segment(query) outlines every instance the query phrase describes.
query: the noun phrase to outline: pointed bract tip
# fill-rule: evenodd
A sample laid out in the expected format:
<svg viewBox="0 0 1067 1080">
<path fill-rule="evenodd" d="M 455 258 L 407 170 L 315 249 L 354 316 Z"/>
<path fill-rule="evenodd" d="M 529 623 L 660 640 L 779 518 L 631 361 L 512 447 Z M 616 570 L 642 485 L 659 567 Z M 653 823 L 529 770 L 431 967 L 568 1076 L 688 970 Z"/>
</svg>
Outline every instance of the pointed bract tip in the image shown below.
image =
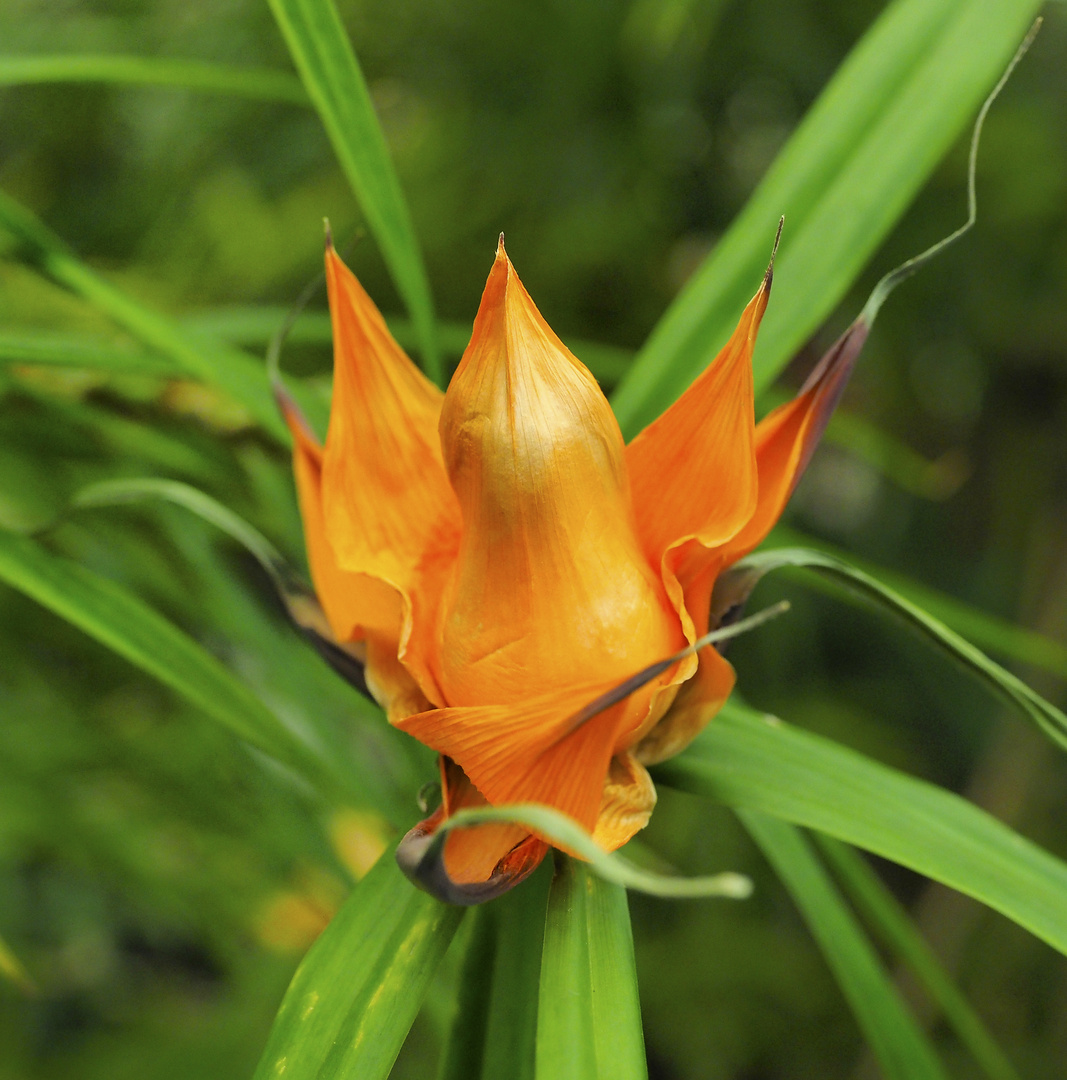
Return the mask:
<svg viewBox="0 0 1067 1080">
<path fill-rule="evenodd" d="M 506 255 L 505 246 L 505 237 L 504 232 L 500 232 L 498 240 L 498 244 L 496 254 L 498 258 L 502 255 Z"/>
<path fill-rule="evenodd" d="M 774 264 L 784 225 L 785 218 L 783 214 L 779 221 L 768 266 L 764 276 L 763 287 L 764 291 L 769 291 L 772 283 L 773 277 Z"/>
<path fill-rule="evenodd" d="M 333 250 L 334 244 L 333 246 L 332 230 L 328 218 L 323 218 L 325 240 L 325 247 L 327 252 Z"/>
</svg>

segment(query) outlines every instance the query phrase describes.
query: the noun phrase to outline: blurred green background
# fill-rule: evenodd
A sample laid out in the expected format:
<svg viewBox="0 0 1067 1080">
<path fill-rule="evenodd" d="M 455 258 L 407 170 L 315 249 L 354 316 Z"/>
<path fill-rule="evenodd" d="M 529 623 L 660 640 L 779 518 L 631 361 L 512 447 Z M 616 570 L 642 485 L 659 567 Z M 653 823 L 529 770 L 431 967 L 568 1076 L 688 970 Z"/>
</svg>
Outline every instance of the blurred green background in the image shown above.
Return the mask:
<svg viewBox="0 0 1067 1080">
<path fill-rule="evenodd" d="M 393 734 L 288 631 L 259 571 L 236 549 L 178 509 L 112 509 L 60 514 L 80 485 L 114 476 L 168 475 L 195 483 L 251 519 L 298 563 L 301 539 L 286 458 L 212 391 L 169 379 L 0 364 L 0 526 L 44 533 L 53 547 L 127 584 L 224 658 L 292 725 L 364 767 L 345 811 L 325 811 L 293 777 L 237 743 L 138 671 L 10 589 L 0 587 L 0 936 L 27 969 L 33 989 L 0 979 L 0 1079 L 249 1077 L 286 984 L 303 950 L 381 842 L 420 817 L 414 793 L 433 774 L 428 754 Z M 421 237 L 441 319 L 469 327 L 500 230 L 525 285 L 562 338 L 616 346 L 599 368 L 607 383 L 729 223 L 810 103 L 882 6 L 865 0 L 629 0 L 340 2 L 339 6 L 363 66 Z M 789 511 L 788 525 L 1062 641 L 1067 627 L 1067 11 L 1052 4 L 1039 40 L 989 117 L 979 164 L 979 226 L 893 297 L 882 314 L 843 405 L 907 448 L 890 461 L 848 447 L 848 430 L 819 452 Z M 0 187 L 30 207 L 88 261 L 137 298 L 199 327 L 221 328 L 254 351 L 320 265 L 324 215 L 362 282 L 388 315 L 402 308 L 312 110 L 171 88 L 66 84 L 0 88 Z M 651 1073 L 657 1079 L 822 1080 L 876 1075 L 840 993 L 786 896 L 727 812 L 667 791 L 643 840 L 685 871 L 745 869 L 758 884 L 747 904 L 631 899 Z M 792 584 L 767 583 L 760 597 L 790 596 L 793 613 L 732 648 L 742 691 L 751 702 L 970 797 L 1056 854 L 1067 857 L 1067 785 L 1057 752 L 946 663 L 882 620 Z M 1067 1066 L 1067 969 L 1052 950 L 978 905 L 891 866 L 882 869 L 1026 1078 L 1061 1078 Z M 267 5 L 244 0 L 0 1 L 3 54 L 114 53 L 190 58 L 291 70 Z M 966 143 L 954 149 L 836 315 L 785 375 L 793 386 L 859 309 L 877 276 L 955 227 L 964 217 Z M 0 260 L 0 333 L 79 334 L 121 350 L 130 344 L 107 320 L 12 257 Z M 432 1077 L 455 972 L 448 964 L 394 1071 L 397 1077 Z M 288 371 L 325 376 L 330 351 L 309 332 L 286 348 Z M 1060 706 L 1067 695 L 1052 675 L 1018 670 Z"/>
</svg>

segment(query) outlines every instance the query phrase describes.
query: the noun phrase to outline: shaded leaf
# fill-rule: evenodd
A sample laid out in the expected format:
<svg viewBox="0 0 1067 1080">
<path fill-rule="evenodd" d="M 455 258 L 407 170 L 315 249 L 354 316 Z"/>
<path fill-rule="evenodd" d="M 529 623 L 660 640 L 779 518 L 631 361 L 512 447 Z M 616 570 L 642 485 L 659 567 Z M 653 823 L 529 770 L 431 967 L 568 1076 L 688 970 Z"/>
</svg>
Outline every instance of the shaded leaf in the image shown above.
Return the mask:
<svg viewBox="0 0 1067 1080">
<path fill-rule="evenodd" d="M 901 1001 L 878 956 L 816 856 L 803 832 L 785 822 L 751 810 L 740 810 L 739 817 L 792 896 L 820 948 L 888 1080 L 944 1080 L 946 1075 L 924 1034 Z"/>
<path fill-rule="evenodd" d="M 1019 1080 L 1018 1074 L 963 995 L 956 986 L 903 908 L 864 859 L 851 848 L 823 834 L 816 833 L 815 839 L 856 905 L 876 934 L 890 950 L 908 966 L 940 1009 L 962 1043 L 991 1080 Z"/>
</svg>

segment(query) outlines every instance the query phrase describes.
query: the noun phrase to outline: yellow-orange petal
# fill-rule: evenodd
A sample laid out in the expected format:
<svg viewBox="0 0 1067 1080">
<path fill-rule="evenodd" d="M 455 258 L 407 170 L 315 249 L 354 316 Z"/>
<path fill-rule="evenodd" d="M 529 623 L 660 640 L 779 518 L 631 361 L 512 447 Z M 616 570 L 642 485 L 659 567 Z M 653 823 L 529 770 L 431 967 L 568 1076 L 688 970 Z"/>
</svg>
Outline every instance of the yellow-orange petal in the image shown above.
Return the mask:
<svg viewBox="0 0 1067 1080">
<path fill-rule="evenodd" d="M 712 363 L 672 406 L 634 438 L 626 450 L 638 530 L 648 558 L 657 566 L 669 547 L 693 536 L 707 546 L 716 546 L 732 538 L 752 516 L 757 501 L 757 476 L 754 446 L 754 407 L 751 357 L 770 290 L 771 273 L 769 269 L 759 290 L 744 311 L 730 340 Z"/>
<path fill-rule="evenodd" d="M 653 765 L 665 760 L 682 751 L 717 714 L 731 693 L 735 680 L 734 668 L 711 646 L 707 646 L 698 653 L 699 664 L 695 675 L 680 687 L 671 707 L 662 718 L 634 748 L 634 757 L 644 765 Z"/>
<path fill-rule="evenodd" d="M 343 570 L 339 565 L 326 535 L 322 501 L 322 449 L 294 410 L 285 407 L 284 415 L 294 439 L 294 473 L 312 581 L 336 639 L 343 642 L 363 635 L 358 632 L 362 627 L 386 633 L 390 628 L 398 637 L 400 621 L 400 602 L 395 590 L 364 575 Z"/>
<path fill-rule="evenodd" d="M 681 633 L 657 573 L 641 550 L 633 527 L 621 435 L 615 418 L 594 379 L 548 327 L 519 280 L 501 244 L 484 293 L 471 340 L 446 395 L 439 428 L 447 471 L 462 510 L 463 533 L 454 573 L 441 608 L 438 681 L 450 706 L 511 705 L 550 690 L 617 681 L 680 647 Z M 635 710 L 627 722 L 644 721 Z"/>
<path fill-rule="evenodd" d="M 605 781 L 623 723 L 634 698 L 643 713 L 647 713 L 651 699 L 668 674 L 642 688 L 628 700 L 597 714 L 573 731 L 571 720 L 582 708 L 613 685 L 604 683 L 544 695 L 536 699 L 502 705 L 468 706 L 432 710 L 400 720 L 397 726 L 457 762 L 480 792 L 492 805 L 533 801 L 553 807 L 592 831 L 597 819 Z"/>
<path fill-rule="evenodd" d="M 338 565 L 348 573 L 367 575 L 396 591 L 401 620 L 397 627 L 400 656 L 431 699 L 440 700 L 430 672 L 435 606 L 458 542 L 459 511 L 443 467 L 436 427 L 444 395 L 420 373 L 394 341 L 376 307 L 331 246 L 326 251 L 326 268 L 334 343 L 334 392 L 322 468 L 322 502 L 325 535 Z M 369 616 L 357 601 L 353 609 L 353 621 L 360 626 Z"/>
<path fill-rule="evenodd" d="M 338 564 L 326 535 L 322 507 L 322 449 L 291 403 L 282 400 L 283 413 L 294 439 L 294 472 L 312 582 L 335 642 L 342 644 L 358 640 L 365 642 L 362 654 L 368 688 L 391 717 L 420 711 L 428 707 L 429 702 L 413 678 L 397 659 L 402 618 L 400 596 L 394 588 L 371 576 L 345 571 Z"/>
<path fill-rule="evenodd" d="M 843 390 L 867 336 L 869 325 L 861 319 L 854 322 L 821 359 L 795 398 L 772 411 L 756 427 L 755 438 L 759 485 L 757 508 L 745 528 L 723 546 L 721 553 L 725 564 L 737 561 L 760 544 L 777 521 L 810 459 Z"/>
<path fill-rule="evenodd" d="M 646 769 L 630 752 L 612 758 L 601 796 L 601 802 L 592 838 L 606 851 L 613 851 L 626 843 L 647 824 L 657 800 L 656 790 Z"/>
</svg>

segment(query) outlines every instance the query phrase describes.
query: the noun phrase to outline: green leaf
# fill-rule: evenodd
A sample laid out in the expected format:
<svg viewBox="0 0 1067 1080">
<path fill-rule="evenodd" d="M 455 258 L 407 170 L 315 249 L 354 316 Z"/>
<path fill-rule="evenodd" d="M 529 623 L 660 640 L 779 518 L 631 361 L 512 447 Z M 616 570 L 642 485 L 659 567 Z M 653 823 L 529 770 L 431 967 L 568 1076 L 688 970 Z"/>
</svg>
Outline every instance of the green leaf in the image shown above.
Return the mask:
<svg viewBox="0 0 1067 1080">
<path fill-rule="evenodd" d="M 901 619 L 986 684 L 999 696 L 1018 709 L 1062 748 L 1067 749 L 1067 715 L 1038 694 L 1017 677 L 984 655 L 981 651 L 913 603 L 867 574 L 841 559 L 813 550 L 801 548 L 782 548 L 750 555 L 737 566 L 741 569 L 749 569 L 758 576 L 783 566 L 813 570 L 845 588 L 846 593 L 854 594 Z"/>
<path fill-rule="evenodd" d="M 97 339 L 82 336 L 41 331 L 0 332 L 0 363 L 33 364 L 82 368 L 125 374 L 145 375 L 164 378 L 179 377 L 185 373 L 183 368 L 164 357 Z"/>
<path fill-rule="evenodd" d="M 196 332 L 244 345 L 266 345 L 289 316 L 289 310 L 281 306 L 248 305 L 205 310 L 182 318 L 183 325 Z M 567 338 L 566 345 L 602 383 L 615 383 L 623 376 L 632 361 L 633 353 L 621 347 L 583 339 Z M 330 317 L 326 312 L 306 312 L 296 317 L 287 339 L 292 344 L 329 345 L 332 340 Z M 445 356 L 459 358 L 470 341 L 472 324 L 449 322 L 437 324 L 437 344 Z M 418 345 L 418 331 L 413 321 L 396 316 L 387 316 L 386 320 L 391 332 L 402 347 L 410 350 Z"/>
<path fill-rule="evenodd" d="M 823 834 L 815 833 L 815 839 L 853 901 L 881 941 L 909 967 L 941 1010 L 962 1043 L 991 1080 L 1019 1080 L 1018 1074 L 963 995 L 957 988 L 907 914 L 866 861 L 851 848 Z"/>
<path fill-rule="evenodd" d="M 658 781 L 744 809 L 754 809 L 825 833 L 904 865 L 985 903 L 1062 952 L 1067 953 L 1067 866 L 959 796 L 887 767 L 830 740 L 800 730 L 732 700 L 686 751 L 653 770 Z"/>
<path fill-rule="evenodd" d="M 1063 679 L 1067 679 L 1067 646 L 1034 631 L 1018 626 L 917 582 L 906 576 L 858 559 L 849 554 L 848 561 L 869 575 L 876 578 L 959 633 L 981 646 L 1011 659 L 1040 668 Z M 839 560 L 845 559 L 845 553 L 825 542 L 779 525 L 772 534 L 771 543 L 782 546 L 801 546 L 812 547 Z"/>
<path fill-rule="evenodd" d="M 0 192 L 0 226 L 12 234 L 22 246 L 24 256 L 49 277 L 81 297 L 114 320 L 142 343 L 171 361 L 185 374 L 222 389 L 248 410 L 251 416 L 284 445 L 290 444 L 290 436 L 274 402 L 264 365 L 248 355 L 232 348 L 190 335 L 175 322 L 132 299 L 79 260 L 57 236 L 27 210 L 6 194 Z"/>
<path fill-rule="evenodd" d="M 400 293 L 414 321 L 427 374 L 440 383 L 442 375 L 435 333 L 433 302 L 421 254 L 405 200 L 360 67 L 332 0 L 270 0 L 270 5 L 299 72 Z"/>
<path fill-rule="evenodd" d="M 287 72 L 264 69 L 235 67 L 202 61 L 172 58 L 102 54 L 101 55 L 0 56 L 0 86 L 63 82 L 156 85 L 306 106 L 311 103 L 300 82 Z"/>
<path fill-rule="evenodd" d="M 825 957 L 888 1080 L 944 1080 L 946 1074 L 919 1026 L 900 1000 L 877 955 L 854 916 L 838 892 L 802 832 L 790 824 L 754 811 L 740 810 L 739 817 L 792 896 Z"/>
<path fill-rule="evenodd" d="M 465 960 L 456 1014 L 438 1080 L 534 1080 L 535 1047 L 543 935 L 551 872 L 547 862 L 525 882 L 493 902 L 476 908 L 472 916 L 477 920 Z"/>
<path fill-rule="evenodd" d="M 0 578 L 168 686 L 232 732 L 325 788 L 336 788 L 343 783 L 317 749 L 304 742 L 288 728 L 251 691 L 197 643 L 117 583 L 50 552 L 27 537 L 0 531 Z"/>
<path fill-rule="evenodd" d="M 596 1080 L 599 1076 L 622 1080 L 647 1077 L 630 922 L 625 890 L 594 875 L 586 865 L 560 855 L 550 893 L 544 935 L 537 1029 L 536 1080 Z"/>
<path fill-rule="evenodd" d="M 301 963 L 285 995 L 255 1075 L 256 1080 L 348 1080 L 385 1080 L 418 1012 L 433 975 L 460 924 L 465 909 L 443 905 L 413 887 L 401 873 L 392 857 L 386 854 L 362 880 Z"/>
<path fill-rule="evenodd" d="M 7 979 L 27 994 L 34 993 L 37 989 L 22 963 L 1 937 L 0 939 L 0 977 Z"/>
<path fill-rule="evenodd" d="M 766 266 L 779 215 L 786 215 L 786 226 L 776 264 L 774 293 L 761 329 L 754 361 L 757 392 L 769 385 L 799 347 L 828 316 L 971 117 L 1004 68 L 1039 7 L 1041 0 L 894 0 L 855 47 L 783 149 L 738 218 L 657 325 L 612 401 L 624 432 L 630 438 L 678 397 L 727 339 Z"/>
<path fill-rule="evenodd" d="M 746 899 L 751 893 L 751 882 L 743 875 L 727 872 L 711 876 L 690 878 L 669 876 L 638 867 L 618 854 L 608 854 L 594 840 L 591 834 L 573 819 L 547 806 L 528 803 L 521 804 L 463 809 L 453 814 L 439 825 L 435 834 L 436 843 L 443 843 L 446 835 L 453 828 L 503 822 L 521 824 L 538 833 L 556 846 L 573 852 L 588 862 L 593 870 L 607 882 L 648 894 L 668 898 L 717 898 Z"/>
</svg>

